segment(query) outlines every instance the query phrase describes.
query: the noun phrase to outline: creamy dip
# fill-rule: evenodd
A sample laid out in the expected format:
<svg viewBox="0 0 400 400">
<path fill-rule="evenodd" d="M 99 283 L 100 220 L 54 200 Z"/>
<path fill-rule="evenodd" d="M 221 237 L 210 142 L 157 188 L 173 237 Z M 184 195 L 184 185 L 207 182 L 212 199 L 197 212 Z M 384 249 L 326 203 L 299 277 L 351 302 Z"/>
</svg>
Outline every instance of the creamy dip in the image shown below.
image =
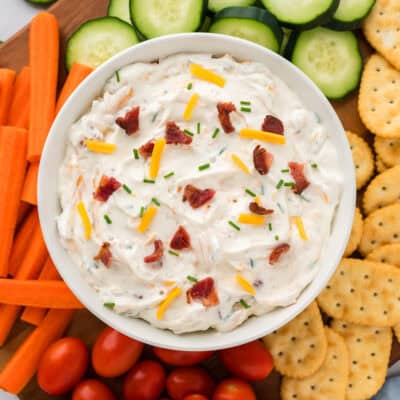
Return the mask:
<svg viewBox="0 0 400 400">
<path fill-rule="evenodd" d="M 59 195 L 61 211 L 57 221 L 60 239 L 88 283 L 95 289 L 105 305 L 122 315 L 144 319 L 154 326 L 181 333 L 215 328 L 220 331 L 231 330 L 253 315 L 261 315 L 293 303 L 322 267 L 319 261 L 330 237 L 331 227 L 342 190 L 342 180 L 335 148 L 319 116 L 304 107 L 300 99 L 262 63 L 238 62 L 229 56 L 218 58 L 202 54 L 180 54 L 152 63 L 138 63 L 125 67 L 108 80 L 102 93 L 92 104 L 89 110 L 70 128 L 65 158 L 59 172 Z M 190 144 L 165 144 L 157 177 L 152 180 L 148 174 L 152 157 L 146 158 L 137 150 L 148 141 L 165 138 L 167 121 L 173 122 L 193 140 Z M 212 189 L 213 197 L 197 208 L 182 199 L 188 184 L 200 190 Z M 244 129 L 262 130 L 263 121 L 269 116 L 282 123 L 285 132 L 277 133 L 273 123 L 265 140 L 252 131 L 246 136 Z M 232 103 L 236 109 L 227 115 L 234 129 L 231 134 L 224 131 L 217 108 L 217 103 Z M 140 107 L 137 131 L 129 135 L 126 128 L 115 120 L 126 117 L 135 107 Z M 268 171 L 258 171 L 254 161 L 254 150 L 258 144 L 267 151 Z M 180 226 L 189 234 L 190 244 L 182 249 L 171 248 L 171 241 Z M 297 178 L 289 163 L 296 163 L 305 169 L 301 174 L 310 185 L 296 194 Z M 225 80 L 225 86 L 208 75 L 202 79 L 189 68 L 193 63 Z M 102 176 L 106 184 L 117 183 L 103 200 L 97 196 Z M 154 253 L 156 239 L 162 242 L 163 252 L 152 262 L 144 262 L 145 257 Z M 137 228 L 150 208 L 157 213 L 141 233 Z M 98 141 L 116 145 L 106 154 L 97 152 Z M 258 203 L 266 216 L 249 210 L 249 203 Z"/>
</svg>

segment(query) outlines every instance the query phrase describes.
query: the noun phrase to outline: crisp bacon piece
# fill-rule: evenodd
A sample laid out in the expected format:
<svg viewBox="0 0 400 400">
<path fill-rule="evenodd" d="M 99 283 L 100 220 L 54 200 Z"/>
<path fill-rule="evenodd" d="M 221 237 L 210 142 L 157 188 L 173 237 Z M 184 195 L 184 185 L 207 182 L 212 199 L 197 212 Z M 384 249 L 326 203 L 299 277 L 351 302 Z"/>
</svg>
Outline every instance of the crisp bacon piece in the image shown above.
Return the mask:
<svg viewBox="0 0 400 400">
<path fill-rule="evenodd" d="M 142 156 L 142 157 L 146 159 L 150 157 L 151 157 L 154 147 L 154 140 L 151 140 L 139 147 L 139 152 Z"/>
<path fill-rule="evenodd" d="M 206 189 L 202 190 L 192 185 L 189 184 L 185 186 L 182 200 L 183 202 L 188 201 L 191 207 L 195 209 L 201 207 L 213 198 L 216 192 L 212 189 Z"/>
<path fill-rule="evenodd" d="M 299 163 L 295 162 L 289 162 L 289 164 L 290 172 L 295 182 L 295 186 L 292 188 L 293 192 L 297 194 L 301 194 L 310 184 L 310 183 L 305 176 L 304 171 L 304 164 Z"/>
<path fill-rule="evenodd" d="M 121 187 L 121 183 L 113 177 L 108 177 L 104 175 L 103 175 L 97 188 L 93 196 L 94 198 L 95 199 L 102 202 L 106 202 L 113 193 Z"/>
<path fill-rule="evenodd" d="M 167 121 L 166 126 L 166 143 L 169 144 L 183 144 L 188 145 L 192 143 L 192 138 L 188 135 L 185 134 L 175 122 L 171 121 Z"/>
<path fill-rule="evenodd" d="M 151 263 L 157 261 L 159 261 L 162 257 L 164 252 L 163 243 L 161 240 L 155 240 L 154 243 L 154 252 L 151 254 L 145 257 L 144 258 L 144 262 L 147 263 Z"/>
<path fill-rule="evenodd" d="M 266 175 L 269 171 L 273 161 L 273 155 L 270 153 L 264 148 L 259 145 L 258 145 L 254 148 L 253 153 L 253 162 L 256 170 L 262 175 Z"/>
<path fill-rule="evenodd" d="M 126 134 L 130 136 L 131 135 L 135 133 L 139 130 L 139 121 L 140 107 L 139 106 L 135 107 L 126 113 L 124 117 L 120 117 L 116 119 L 116 123 L 123 129 L 125 130 Z"/>
<path fill-rule="evenodd" d="M 286 243 L 279 245 L 273 249 L 269 257 L 269 263 L 272 265 L 276 264 L 280 259 L 281 256 L 286 253 L 290 250 L 290 245 Z"/>
<path fill-rule="evenodd" d="M 231 133 L 235 130 L 231 122 L 230 117 L 230 113 L 237 110 L 236 109 L 235 105 L 231 102 L 221 102 L 217 104 L 218 116 L 221 125 L 225 133 Z"/>
<path fill-rule="evenodd" d="M 101 247 L 98 253 L 93 259 L 96 261 L 100 260 L 108 269 L 110 265 L 112 260 L 112 254 L 110 248 L 111 244 L 108 242 L 104 242 Z"/>
<path fill-rule="evenodd" d="M 214 281 L 210 276 L 194 284 L 186 293 L 187 303 L 189 304 L 193 301 L 200 300 L 205 307 L 210 307 L 218 305 L 219 301 L 217 293 L 215 288 Z"/>
<path fill-rule="evenodd" d="M 171 238 L 170 246 L 171 248 L 176 250 L 180 250 L 191 247 L 191 243 L 189 234 L 183 226 L 179 226 L 172 239 Z"/>
<path fill-rule="evenodd" d="M 266 132 L 269 132 L 281 135 L 284 135 L 284 126 L 281 120 L 271 115 L 267 115 L 264 120 L 261 129 Z"/>
<path fill-rule="evenodd" d="M 256 202 L 252 202 L 249 204 L 249 208 L 252 213 L 259 215 L 268 215 L 273 213 L 274 211 L 275 210 L 269 209 L 267 209 L 261 206 L 259 206 Z"/>
</svg>

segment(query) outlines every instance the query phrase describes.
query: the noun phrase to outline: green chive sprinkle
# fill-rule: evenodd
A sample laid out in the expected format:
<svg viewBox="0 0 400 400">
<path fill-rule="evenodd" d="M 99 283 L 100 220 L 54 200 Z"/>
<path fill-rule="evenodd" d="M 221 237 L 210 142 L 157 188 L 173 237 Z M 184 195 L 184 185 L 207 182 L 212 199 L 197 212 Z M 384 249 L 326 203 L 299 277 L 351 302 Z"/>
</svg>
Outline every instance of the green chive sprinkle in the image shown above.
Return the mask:
<svg viewBox="0 0 400 400">
<path fill-rule="evenodd" d="M 242 300 L 241 298 L 240 303 L 243 307 L 243 308 L 247 309 L 250 308 L 250 307 L 243 298 Z"/>
<path fill-rule="evenodd" d="M 129 194 L 133 193 L 132 192 L 132 190 L 125 184 L 122 185 L 122 186 L 125 191 Z"/>
<path fill-rule="evenodd" d="M 184 129 L 184 133 L 185 133 L 190 136 L 195 136 L 193 135 L 195 134 L 190 131 L 186 129 Z"/>
<path fill-rule="evenodd" d="M 279 240 L 279 236 L 277 235 L 275 235 L 275 240 L 278 241 Z"/>
<path fill-rule="evenodd" d="M 201 165 L 198 167 L 199 172 L 200 171 L 202 171 L 206 169 L 210 168 L 210 163 L 205 164 Z"/>
<path fill-rule="evenodd" d="M 283 186 L 284 182 L 282 179 L 281 179 L 276 186 L 277 189 L 279 189 Z"/>
<path fill-rule="evenodd" d="M 153 197 L 152 200 L 152 202 L 158 206 L 161 206 L 161 204 L 158 199 Z"/>
<path fill-rule="evenodd" d="M 277 205 L 281 212 L 282 213 L 284 213 L 284 210 L 281 204 L 278 202 Z"/>
<path fill-rule="evenodd" d="M 107 224 L 112 224 L 112 221 L 110 217 L 106 214 L 104 216 L 104 220 L 105 220 Z"/>
<path fill-rule="evenodd" d="M 229 225 L 230 225 L 235 229 L 238 231 L 239 231 L 242 229 L 232 221 L 228 221 Z"/>
<path fill-rule="evenodd" d="M 293 182 L 285 182 L 284 185 L 286 187 L 294 187 L 295 185 L 295 183 Z"/>
<path fill-rule="evenodd" d="M 288 173 L 289 171 L 289 169 L 283 169 L 282 168 L 281 173 Z"/>
<path fill-rule="evenodd" d="M 201 124 L 202 123 L 198 122 L 196 127 L 197 131 L 197 134 L 200 134 L 201 128 Z"/>
<path fill-rule="evenodd" d="M 272 231 L 272 223 L 269 223 L 268 225 L 269 231 Z"/>
<path fill-rule="evenodd" d="M 139 158 L 139 153 L 137 149 L 135 147 L 133 150 L 134 157 L 137 161 Z"/>
<path fill-rule="evenodd" d="M 179 253 L 176 252 L 170 249 L 169 248 L 168 253 L 174 256 L 179 256 Z"/>
<path fill-rule="evenodd" d="M 247 107 L 241 107 L 240 110 L 242 112 L 246 112 L 248 113 L 252 112 L 251 108 Z"/>
<path fill-rule="evenodd" d="M 146 183 L 151 184 L 155 184 L 155 180 L 149 179 L 143 179 L 143 182 Z"/>
<path fill-rule="evenodd" d="M 165 175 L 164 174 L 164 179 L 168 179 L 174 175 L 174 172 L 171 172 L 169 173 Z"/>
<path fill-rule="evenodd" d="M 154 123 L 159 113 L 160 112 L 156 112 L 153 116 L 151 121 Z"/>
<path fill-rule="evenodd" d="M 251 102 L 249 101 L 240 101 L 240 104 L 243 105 L 249 105 L 247 106 L 251 105 Z"/>
<path fill-rule="evenodd" d="M 253 269 L 255 264 L 254 261 L 254 260 L 250 258 L 250 265 Z"/>
<path fill-rule="evenodd" d="M 192 89 L 193 85 L 194 84 L 190 83 L 187 85 L 187 89 L 190 90 Z"/>
<path fill-rule="evenodd" d="M 314 164 L 311 164 L 311 167 L 315 169 L 319 167 L 318 166 L 316 163 L 312 163 Z"/>
<path fill-rule="evenodd" d="M 223 147 L 219 152 L 219 155 L 221 155 L 226 151 L 227 147 Z"/>
<path fill-rule="evenodd" d="M 214 140 L 217 136 L 220 130 L 219 128 L 216 128 L 213 133 L 212 137 Z"/>
<path fill-rule="evenodd" d="M 117 82 L 120 82 L 120 78 L 119 71 L 116 71 L 115 73 Z"/>
<path fill-rule="evenodd" d="M 256 194 L 249 189 L 245 189 L 245 192 L 251 196 L 254 197 L 256 197 Z"/>
<path fill-rule="evenodd" d="M 107 302 L 103 304 L 104 306 L 105 307 L 111 309 L 111 310 L 114 309 L 115 305 L 115 303 L 111 302 Z"/>
<path fill-rule="evenodd" d="M 196 283 L 197 281 L 198 283 L 198 279 L 190 275 L 188 275 L 187 278 L 188 280 Z"/>
<path fill-rule="evenodd" d="M 145 208 L 143 205 L 140 209 L 139 217 L 140 216 L 142 218 L 144 214 Z"/>
</svg>

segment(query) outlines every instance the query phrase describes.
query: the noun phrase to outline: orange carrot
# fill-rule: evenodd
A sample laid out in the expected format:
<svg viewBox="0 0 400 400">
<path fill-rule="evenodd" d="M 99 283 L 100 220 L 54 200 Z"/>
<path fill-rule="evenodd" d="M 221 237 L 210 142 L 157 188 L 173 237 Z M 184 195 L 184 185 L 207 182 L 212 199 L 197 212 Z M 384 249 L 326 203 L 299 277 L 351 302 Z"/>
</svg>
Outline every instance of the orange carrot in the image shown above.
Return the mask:
<svg viewBox="0 0 400 400">
<path fill-rule="evenodd" d="M 27 307 L 24 311 L 21 316 L 21 320 L 30 324 L 38 326 L 44 318 L 47 310 L 43 308 L 33 307 Z M 39 280 L 47 280 L 49 281 L 62 279 L 58 273 L 50 257 L 48 257 L 39 277 Z"/>
<path fill-rule="evenodd" d="M 29 128 L 29 113 L 30 81 L 30 69 L 27 65 L 21 69 L 21 70 L 15 82 L 14 88 L 8 119 L 7 125 L 27 129 Z"/>
<path fill-rule="evenodd" d="M 18 213 L 19 204 L 25 172 L 27 144 L 27 133 L 25 129 L 10 127 L 2 127 L 0 130 L 0 194 L 0 219 L 1 223 L 0 238 L 0 277 L 7 277 L 8 271 L 8 264 Z"/>
<path fill-rule="evenodd" d="M 73 310 L 50 310 L 42 322 L 28 337 L 18 349 L 6 365 L 0 375 L 0 388 L 12 393 L 17 394 L 23 390 L 35 373 L 38 367 L 42 355 L 51 344 L 62 336 L 72 319 L 73 315 Z"/>
<path fill-rule="evenodd" d="M 15 77 L 15 71 L 8 69 L 0 68 L 0 126 L 5 125 L 8 119 L 9 110 L 11 102 L 14 83 Z"/>
<path fill-rule="evenodd" d="M 21 200 L 25 202 L 33 205 L 37 205 L 37 183 L 39 167 L 39 162 L 34 162 L 29 165 L 28 171 L 25 177 L 24 183 L 21 196 Z"/>
<path fill-rule="evenodd" d="M 31 85 L 30 106 L 30 126 L 28 152 L 28 160 L 32 162 L 40 159 L 43 146 L 55 115 L 56 96 L 58 73 L 59 49 L 59 32 L 57 20 L 55 16 L 47 12 L 40 12 L 32 21 L 30 26 L 29 43 L 29 56 L 31 72 L 30 81 Z"/>
<path fill-rule="evenodd" d="M 56 114 L 57 114 L 67 99 L 81 82 L 94 70 L 92 68 L 78 63 L 73 63 L 68 76 L 61 91 L 57 101 L 56 108 Z"/>
<path fill-rule="evenodd" d="M 25 219 L 31 210 L 32 209 L 31 205 L 28 204 L 24 202 L 20 201 L 17 217 L 17 224 L 16 222 L 17 229 Z"/>
</svg>

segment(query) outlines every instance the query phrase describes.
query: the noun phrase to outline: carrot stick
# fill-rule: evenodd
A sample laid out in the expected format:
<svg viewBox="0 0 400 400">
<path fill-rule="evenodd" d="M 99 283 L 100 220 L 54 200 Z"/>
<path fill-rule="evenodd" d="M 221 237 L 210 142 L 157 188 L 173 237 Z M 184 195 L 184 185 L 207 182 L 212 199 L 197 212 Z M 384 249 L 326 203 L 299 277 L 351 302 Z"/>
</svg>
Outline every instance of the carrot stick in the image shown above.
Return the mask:
<svg viewBox="0 0 400 400">
<path fill-rule="evenodd" d="M 21 200 L 28 204 L 37 205 L 37 183 L 39 167 L 39 162 L 34 162 L 29 165 L 28 171 L 25 177 L 24 183 L 21 196 Z"/>
<path fill-rule="evenodd" d="M 24 202 L 20 201 L 17 217 L 17 224 L 16 222 L 17 229 L 25 219 L 31 210 L 32 209 L 31 205 L 28 204 Z M 10 274 L 10 269 L 9 272 Z"/>
<path fill-rule="evenodd" d="M 21 70 L 15 82 L 14 88 L 8 119 L 7 125 L 27 129 L 29 128 L 29 113 L 30 81 L 30 69 L 27 65 L 21 69 Z"/>
<path fill-rule="evenodd" d="M 23 390 L 35 373 L 38 367 L 41 357 L 48 347 L 55 341 L 61 337 L 71 321 L 73 316 L 73 310 L 50 310 L 43 321 L 28 337 L 18 349 L 6 365 L 0 375 L 0 388 L 12 393 L 17 394 Z"/>
<path fill-rule="evenodd" d="M 57 114 L 67 99 L 81 82 L 94 70 L 92 68 L 78 63 L 73 63 L 68 76 L 60 93 L 56 106 L 56 114 Z"/>
<path fill-rule="evenodd" d="M 11 250 L 15 227 L 17 220 L 19 204 L 25 172 L 27 144 L 27 134 L 26 130 L 20 128 L 6 127 L 2 127 L 0 131 L 0 219 L 1 223 L 0 236 L 0 277 L 7 277 L 8 271 L 8 262 Z"/>
<path fill-rule="evenodd" d="M 15 71 L 8 69 L 0 68 L 0 126 L 5 125 L 8 119 L 8 115 L 11 102 L 14 83 L 15 77 Z"/>
<path fill-rule="evenodd" d="M 28 151 L 28 160 L 31 162 L 39 160 L 47 135 L 53 121 L 55 113 L 57 81 L 58 77 L 59 45 L 59 32 L 57 20 L 55 16 L 47 12 L 40 12 L 32 21 L 30 26 L 29 45 L 30 56 L 29 56 L 31 72 L 30 79 L 31 84 L 30 109 L 30 129 Z"/>
</svg>

